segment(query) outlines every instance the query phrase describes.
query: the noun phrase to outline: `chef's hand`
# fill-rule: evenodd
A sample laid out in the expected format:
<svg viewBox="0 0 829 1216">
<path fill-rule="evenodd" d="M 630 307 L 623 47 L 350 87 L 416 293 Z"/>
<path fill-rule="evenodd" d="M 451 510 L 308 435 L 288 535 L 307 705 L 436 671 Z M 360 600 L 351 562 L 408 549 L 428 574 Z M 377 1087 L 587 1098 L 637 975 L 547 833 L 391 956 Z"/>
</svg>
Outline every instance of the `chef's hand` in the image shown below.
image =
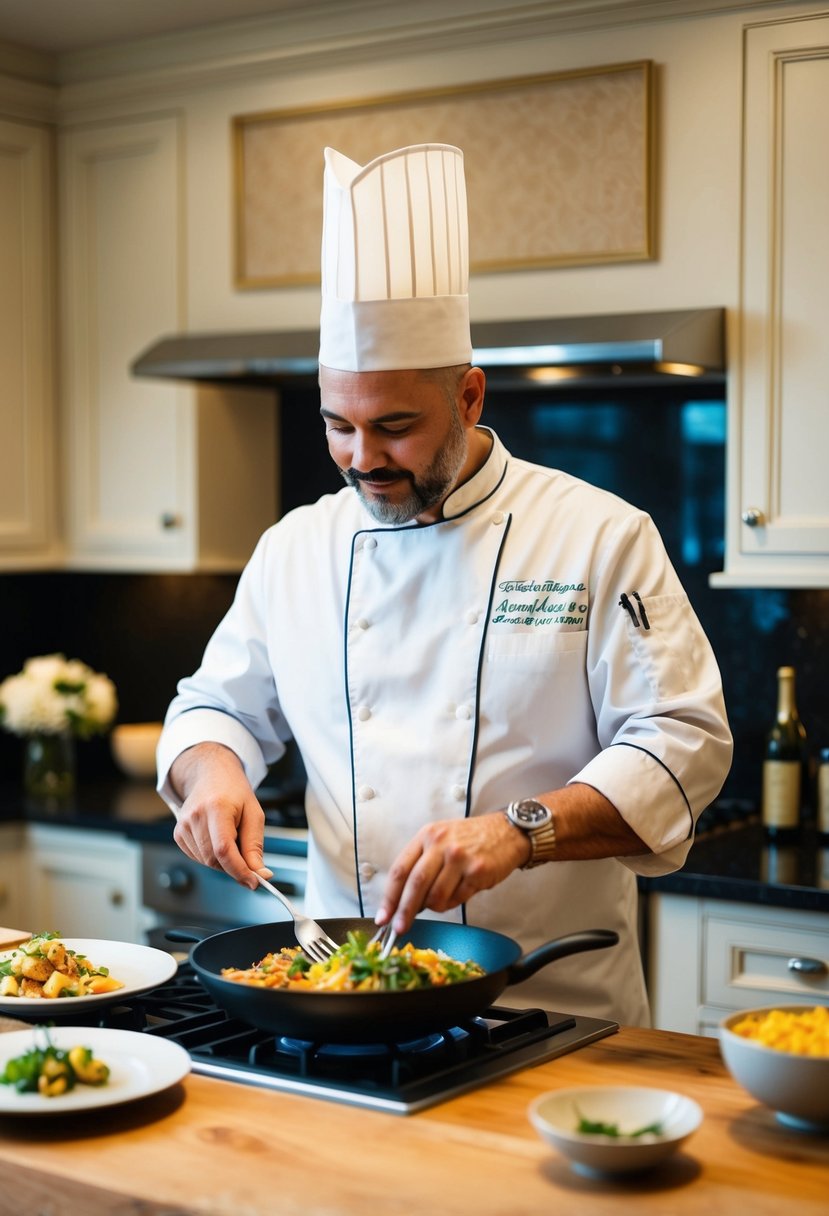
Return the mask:
<svg viewBox="0 0 829 1216">
<path fill-rule="evenodd" d="M 383 900 L 374 919 L 380 926 L 392 919 L 392 926 L 399 935 L 407 931 L 416 915 L 423 909 L 444 912 L 462 904 L 477 892 L 493 887 L 530 859 L 530 842 L 507 819 L 503 811 L 459 820 L 440 821 L 422 827 L 396 858 L 391 867 Z"/>
<path fill-rule="evenodd" d="M 177 757 L 170 771 L 171 782 L 183 801 L 173 835 L 178 846 L 190 858 L 207 866 L 225 871 L 241 884 L 254 890 L 258 885 L 254 873 L 271 878 L 272 872 L 263 864 L 264 814 L 236 754 L 221 744 L 203 743 L 188 749 Z"/>
</svg>

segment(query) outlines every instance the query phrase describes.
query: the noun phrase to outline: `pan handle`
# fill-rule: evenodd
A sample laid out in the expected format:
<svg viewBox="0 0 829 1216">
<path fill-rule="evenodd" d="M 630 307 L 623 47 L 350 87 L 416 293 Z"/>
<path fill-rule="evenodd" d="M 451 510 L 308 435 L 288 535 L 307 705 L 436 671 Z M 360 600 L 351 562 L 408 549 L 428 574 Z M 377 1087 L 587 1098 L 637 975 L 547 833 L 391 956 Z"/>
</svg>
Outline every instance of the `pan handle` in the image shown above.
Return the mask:
<svg viewBox="0 0 829 1216">
<path fill-rule="evenodd" d="M 196 926 L 181 926 L 179 927 L 171 927 L 164 930 L 164 937 L 172 942 L 194 943 L 200 942 L 212 935 L 215 931 Z"/>
<path fill-rule="evenodd" d="M 542 968 L 552 962 L 574 954 L 608 947 L 618 943 L 619 937 L 615 931 L 598 929 L 593 929 L 570 934 L 544 944 L 520 958 L 508 968 L 508 985 L 517 984 L 529 978 Z"/>
</svg>

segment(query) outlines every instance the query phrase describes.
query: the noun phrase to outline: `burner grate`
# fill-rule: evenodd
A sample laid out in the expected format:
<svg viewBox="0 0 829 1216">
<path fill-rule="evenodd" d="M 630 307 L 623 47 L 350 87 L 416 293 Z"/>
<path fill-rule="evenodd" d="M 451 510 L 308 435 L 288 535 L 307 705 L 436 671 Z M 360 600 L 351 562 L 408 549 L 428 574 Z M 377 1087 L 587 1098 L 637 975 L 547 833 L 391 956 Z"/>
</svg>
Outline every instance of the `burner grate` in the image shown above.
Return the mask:
<svg viewBox="0 0 829 1216">
<path fill-rule="evenodd" d="M 175 976 L 158 988 L 121 1003 L 115 1001 L 90 1017 L 88 1009 L 74 1014 L 68 1001 L 66 1010 L 50 1019 L 57 1024 L 103 1027 L 140 1031 L 175 1041 L 189 1052 L 196 1073 L 284 1092 L 294 1092 L 407 1115 L 521 1069 L 552 1059 L 618 1030 L 616 1023 L 536 1009 L 520 1010 L 495 1006 L 455 1027 L 408 1042 L 359 1045 L 321 1043 L 285 1037 L 257 1029 L 218 1008 L 187 962 L 182 962 Z"/>
</svg>

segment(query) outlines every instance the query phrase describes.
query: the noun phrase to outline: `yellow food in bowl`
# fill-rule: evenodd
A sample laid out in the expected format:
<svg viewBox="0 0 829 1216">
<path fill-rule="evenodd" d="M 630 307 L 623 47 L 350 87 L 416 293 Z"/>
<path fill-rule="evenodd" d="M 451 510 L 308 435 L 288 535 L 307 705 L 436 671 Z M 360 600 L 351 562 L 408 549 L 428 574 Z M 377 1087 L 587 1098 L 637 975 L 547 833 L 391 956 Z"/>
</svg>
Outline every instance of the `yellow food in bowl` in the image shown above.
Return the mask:
<svg viewBox="0 0 829 1216">
<path fill-rule="evenodd" d="M 769 1010 L 759 1015 L 750 1015 L 732 1024 L 729 1028 L 733 1033 L 778 1051 L 810 1056 L 829 1056 L 829 1008 L 818 1006 L 804 1011 Z"/>
</svg>

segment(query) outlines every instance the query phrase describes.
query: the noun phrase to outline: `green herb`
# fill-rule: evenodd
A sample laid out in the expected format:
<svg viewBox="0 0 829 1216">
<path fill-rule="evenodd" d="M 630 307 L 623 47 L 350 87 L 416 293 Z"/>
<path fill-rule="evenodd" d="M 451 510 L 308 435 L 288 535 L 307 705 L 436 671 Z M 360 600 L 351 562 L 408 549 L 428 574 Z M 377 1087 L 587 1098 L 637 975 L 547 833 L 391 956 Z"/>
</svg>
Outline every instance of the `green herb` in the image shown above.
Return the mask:
<svg viewBox="0 0 829 1216">
<path fill-rule="evenodd" d="M 576 1107 L 576 1112 L 579 1118 L 576 1130 L 582 1134 L 602 1135 L 615 1138 L 637 1138 L 646 1134 L 662 1135 L 663 1127 L 659 1121 L 649 1124 L 630 1132 L 621 1132 L 617 1123 L 611 1123 L 591 1120 L 582 1115 Z"/>
<path fill-rule="evenodd" d="M 48 1028 L 44 1026 L 34 1026 L 34 1046 L 20 1055 L 8 1060 L 0 1077 L 0 1084 L 10 1085 L 19 1093 L 39 1093 L 45 1097 L 55 1097 L 70 1091 L 78 1081 L 92 1085 L 105 1084 L 109 1076 L 109 1068 L 100 1061 L 92 1059 L 92 1049 L 81 1047 L 66 1050 L 56 1047 L 51 1041 Z"/>
<path fill-rule="evenodd" d="M 66 1060 L 66 1052 L 54 1046 L 45 1027 L 35 1027 L 35 1046 L 22 1054 L 9 1060 L 0 1078 L 0 1082 L 11 1086 L 20 1093 L 53 1091 L 64 1092 L 74 1084 L 74 1075 Z M 37 1031 L 42 1031 L 43 1045 L 37 1046 Z M 41 1082 L 41 1076 L 46 1080 Z"/>
<path fill-rule="evenodd" d="M 370 946 L 368 934 L 360 930 L 348 932 L 346 940 L 323 965 L 325 972 L 334 973 L 347 965 L 351 982 L 356 986 L 373 977 L 378 977 L 382 990 L 393 991 L 409 990 L 431 986 L 433 982 L 432 974 L 428 968 L 419 964 L 404 951 L 393 952 L 385 959 L 380 957 L 380 946 L 376 943 Z M 482 975 L 481 968 L 473 962 L 463 963 L 447 959 L 441 961 L 441 970 L 447 983 L 453 983 Z M 294 969 L 304 956 L 299 954 L 289 970 L 289 975 L 295 973 Z"/>
</svg>

